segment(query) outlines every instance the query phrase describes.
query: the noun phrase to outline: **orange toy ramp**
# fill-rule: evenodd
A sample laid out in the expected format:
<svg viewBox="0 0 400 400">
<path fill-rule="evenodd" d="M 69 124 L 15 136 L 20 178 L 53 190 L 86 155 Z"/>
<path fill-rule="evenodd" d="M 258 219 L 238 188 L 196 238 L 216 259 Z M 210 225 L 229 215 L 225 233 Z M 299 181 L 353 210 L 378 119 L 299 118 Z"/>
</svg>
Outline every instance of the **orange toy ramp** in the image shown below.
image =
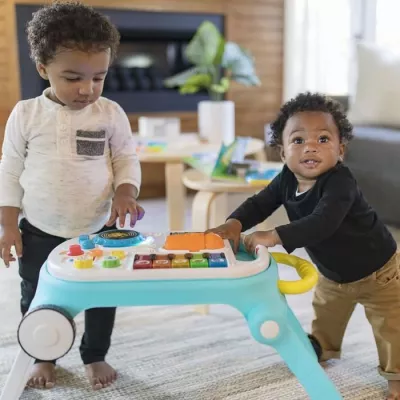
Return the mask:
<svg viewBox="0 0 400 400">
<path fill-rule="evenodd" d="M 174 233 L 169 235 L 166 239 L 164 247 L 167 250 L 187 250 L 193 252 L 204 250 L 209 250 L 220 249 L 224 247 L 224 243 L 223 239 L 219 236 L 213 233 L 203 233 L 193 232 L 191 233 Z"/>
</svg>

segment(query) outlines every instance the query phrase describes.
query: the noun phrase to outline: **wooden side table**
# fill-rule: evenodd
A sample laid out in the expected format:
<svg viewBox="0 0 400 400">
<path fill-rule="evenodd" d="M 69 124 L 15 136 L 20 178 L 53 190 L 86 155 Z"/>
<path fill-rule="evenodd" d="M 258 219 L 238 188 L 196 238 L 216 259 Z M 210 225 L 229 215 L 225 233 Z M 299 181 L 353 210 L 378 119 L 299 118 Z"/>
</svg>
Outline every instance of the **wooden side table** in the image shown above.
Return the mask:
<svg viewBox="0 0 400 400">
<path fill-rule="evenodd" d="M 247 193 L 251 194 L 256 193 L 262 189 L 266 185 L 262 184 L 258 185 L 238 182 L 220 181 L 213 181 L 199 171 L 192 169 L 184 171 L 182 179 L 184 185 L 188 188 L 197 191 L 192 204 L 192 229 L 198 231 L 203 231 L 219 225 L 223 223 L 228 215 L 227 204 L 227 197 L 228 193 Z M 276 162 L 265 162 L 265 166 L 269 168 L 282 168 L 282 163 Z"/>
</svg>

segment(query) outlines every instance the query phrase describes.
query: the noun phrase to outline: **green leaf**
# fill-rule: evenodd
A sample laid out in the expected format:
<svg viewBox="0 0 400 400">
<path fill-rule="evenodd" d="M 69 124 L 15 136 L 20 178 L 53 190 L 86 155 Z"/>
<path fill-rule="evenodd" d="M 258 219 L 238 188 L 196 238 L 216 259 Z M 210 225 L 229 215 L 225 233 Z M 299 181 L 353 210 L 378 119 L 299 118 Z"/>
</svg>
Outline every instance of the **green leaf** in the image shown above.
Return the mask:
<svg viewBox="0 0 400 400">
<path fill-rule="evenodd" d="M 228 90 L 230 86 L 230 79 L 226 77 L 223 77 L 220 82 L 221 85 L 227 89 L 225 90 Z"/>
<path fill-rule="evenodd" d="M 213 65 L 219 67 L 222 63 L 223 57 L 225 50 L 225 42 L 224 38 L 221 37 L 221 38 L 217 51 L 216 55 L 213 62 Z"/>
<path fill-rule="evenodd" d="M 211 65 L 217 62 L 221 62 L 224 51 L 224 39 L 214 24 L 209 21 L 204 21 L 197 30 L 194 36 L 186 48 L 185 55 L 190 62 L 195 65 Z"/>
<path fill-rule="evenodd" d="M 187 79 L 186 84 L 191 85 L 207 88 L 211 85 L 212 81 L 212 79 L 210 75 L 206 74 L 196 74 L 198 75 L 194 75 Z"/>
<path fill-rule="evenodd" d="M 218 84 L 214 84 L 211 86 L 211 90 L 216 93 L 225 93 L 226 91 L 226 90 L 222 85 Z"/>
<path fill-rule="evenodd" d="M 181 86 L 179 91 L 181 95 L 182 94 L 192 94 L 197 92 L 202 88 L 199 86 L 189 84 L 185 84 Z"/>
<path fill-rule="evenodd" d="M 261 84 L 256 74 L 254 64 L 254 60 L 250 53 L 242 48 L 237 44 L 233 42 L 227 42 L 225 46 L 225 50 L 224 55 L 222 62 L 223 67 L 229 70 L 231 74 L 231 79 L 244 84 L 252 86 Z"/>
<path fill-rule="evenodd" d="M 215 84 L 211 85 L 211 90 L 216 93 L 225 93 L 228 91 L 230 84 L 229 78 L 225 77 L 221 79 L 219 84 Z"/>
<path fill-rule="evenodd" d="M 197 74 L 201 71 L 198 67 L 194 67 L 187 70 L 177 74 L 164 80 L 164 82 L 163 82 L 165 86 L 170 88 L 173 87 L 182 86 L 189 79 L 193 76 Z"/>
</svg>

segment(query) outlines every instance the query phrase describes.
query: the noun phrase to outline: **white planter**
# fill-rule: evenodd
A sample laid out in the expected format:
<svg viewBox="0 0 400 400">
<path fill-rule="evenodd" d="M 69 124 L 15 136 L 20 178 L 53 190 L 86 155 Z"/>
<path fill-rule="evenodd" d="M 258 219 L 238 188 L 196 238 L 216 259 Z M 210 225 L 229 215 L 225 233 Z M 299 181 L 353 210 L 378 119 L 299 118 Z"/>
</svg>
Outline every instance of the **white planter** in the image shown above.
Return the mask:
<svg viewBox="0 0 400 400">
<path fill-rule="evenodd" d="M 234 102 L 230 101 L 201 101 L 198 105 L 198 124 L 199 134 L 201 138 L 206 140 L 210 143 L 217 144 L 231 144 L 235 139 L 235 109 Z"/>
</svg>

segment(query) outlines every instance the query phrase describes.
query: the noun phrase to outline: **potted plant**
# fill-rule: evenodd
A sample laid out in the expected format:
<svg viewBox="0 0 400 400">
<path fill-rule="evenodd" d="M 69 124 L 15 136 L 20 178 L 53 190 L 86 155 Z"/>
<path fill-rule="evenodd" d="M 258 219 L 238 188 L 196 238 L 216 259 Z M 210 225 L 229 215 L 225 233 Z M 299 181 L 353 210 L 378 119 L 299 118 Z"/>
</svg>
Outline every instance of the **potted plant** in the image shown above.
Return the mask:
<svg viewBox="0 0 400 400">
<path fill-rule="evenodd" d="M 206 20 L 199 27 L 186 48 L 185 55 L 188 61 L 194 65 L 189 69 L 166 79 L 164 83 L 166 87 L 179 87 L 180 94 L 191 94 L 206 89 L 211 100 L 198 102 L 198 125 L 200 137 L 210 142 L 230 144 L 235 138 L 235 116 L 234 103 L 223 98 L 228 89 L 232 80 L 247 86 L 259 86 L 260 82 L 255 72 L 254 61 L 250 53 L 235 43 L 226 41 L 214 24 Z"/>
</svg>

